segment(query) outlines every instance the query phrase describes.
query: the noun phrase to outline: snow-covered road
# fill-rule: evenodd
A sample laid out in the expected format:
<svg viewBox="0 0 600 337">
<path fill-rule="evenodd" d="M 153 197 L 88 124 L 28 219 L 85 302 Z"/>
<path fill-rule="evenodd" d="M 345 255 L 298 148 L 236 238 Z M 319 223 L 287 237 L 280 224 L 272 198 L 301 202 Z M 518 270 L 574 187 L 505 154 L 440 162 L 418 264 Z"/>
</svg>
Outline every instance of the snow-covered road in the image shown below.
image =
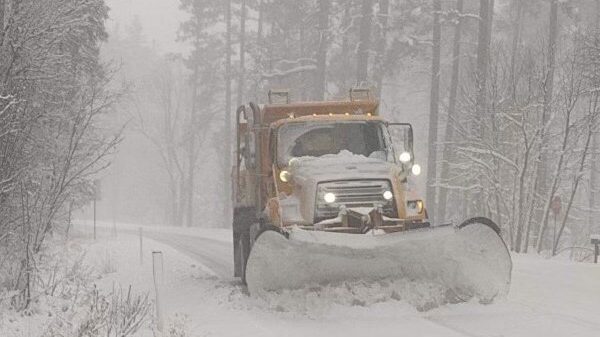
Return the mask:
<svg viewBox="0 0 600 337">
<path fill-rule="evenodd" d="M 166 233 L 162 232 L 146 231 L 144 236 L 148 237 L 154 240 L 170 246 L 196 260 L 212 271 L 215 275 L 222 279 L 227 279 L 232 277 L 233 273 L 233 260 L 231 243 L 221 241 L 212 239 L 175 233 Z"/>
<path fill-rule="evenodd" d="M 411 284 L 401 287 L 400 295 L 391 294 L 379 285 L 360 285 L 356 288 L 321 288 L 275 294 L 263 299 L 249 297 L 239 282 L 232 277 L 232 253 L 230 232 L 223 230 L 209 231 L 159 231 L 143 230 L 150 246 L 154 240 L 172 250 L 168 255 L 174 264 L 179 263 L 173 273 L 169 288 L 168 311 L 187 314 L 191 336 L 401 336 L 574 336 L 591 337 L 600 335 L 600 265 L 587 264 L 545 259 L 536 256 L 514 255 L 513 283 L 509 296 L 490 305 L 467 303 L 441 306 L 428 311 L 417 311 L 411 292 L 422 293 L 423 289 Z M 198 266 L 204 266 L 201 273 Z"/>
<path fill-rule="evenodd" d="M 600 336 L 600 266 L 558 261 L 550 261 L 534 257 L 516 256 L 511 293 L 508 298 L 492 305 L 482 305 L 474 303 L 442 306 L 429 312 L 407 314 L 405 309 L 394 312 L 393 305 L 384 303 L 365 308 L 349 308 L 343 317 L 303 320 L 281 320 L 271 316 L 268 323 L 254 322 L 273 331 L 274 335 L 304 336 L 309 335 L 338 335 L 342 330 L 344 335 L 392 335 L 406 331 L 425 336 Z M 190 256 L 214 271 L 221 279 L 230 280 L 232 271 L 231 243 L 181 234 L 147 233 L 149 237 L 166 244 Z"/>
</svg>

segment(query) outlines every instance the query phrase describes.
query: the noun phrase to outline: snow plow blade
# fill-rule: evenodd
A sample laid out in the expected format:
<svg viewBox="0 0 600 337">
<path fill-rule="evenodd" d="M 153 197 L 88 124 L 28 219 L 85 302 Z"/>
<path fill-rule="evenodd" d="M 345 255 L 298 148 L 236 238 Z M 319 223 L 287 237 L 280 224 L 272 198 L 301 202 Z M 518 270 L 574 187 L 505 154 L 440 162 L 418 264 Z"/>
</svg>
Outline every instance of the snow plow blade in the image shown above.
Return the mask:
<svg viewBox="0 0 600 337">
<path fill-rule="evenodd" d="M 473 218 L 458 226 L 449 225 L 389 234 L 347 234 L 293 229 L 284 234 L 271 230 L 263 232 L 254 243 L 246 267 L 246 281 L 251 295 L 266 291 L 303 288 L 307 286 L 333 284 L 353 280 L 376 280 L 404 278 L 411 280 L 424 280 L 438 283 L 463 300 L 475 297 L 483 301 L 490 301 L 497 297 L 507 295 L 510 286 L 512 263 L 507 247 L 498 233 L 498 227 L 490 220 L 483 218 Z"/>
</svg>

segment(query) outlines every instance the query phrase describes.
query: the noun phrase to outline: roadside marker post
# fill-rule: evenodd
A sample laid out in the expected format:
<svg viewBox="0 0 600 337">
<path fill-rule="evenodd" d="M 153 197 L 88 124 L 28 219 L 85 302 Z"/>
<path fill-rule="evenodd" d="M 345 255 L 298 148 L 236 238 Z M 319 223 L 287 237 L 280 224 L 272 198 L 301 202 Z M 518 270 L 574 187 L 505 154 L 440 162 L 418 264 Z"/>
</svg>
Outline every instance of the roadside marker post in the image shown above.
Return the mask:
<svg viewBox="0 0 600 337">
<path fill-rule="evenodd" d="M 162 303 L 162 296 L 163 274 L 163 256 L 161 251 L 152 251 L 153 265 L 153 278 L 154 282 L 156 299 L 155 301 L 157 322 L 157 331 L 163 332 L 164 325 L 164 321 Z"/>
<path fill-rule="evenodd" d="M 558 244 L 556 241 L 557 220 L 557 216 L 561 213 L 562 207 L 562 202 L 560 196 L 557 195 L 553 197 L 551 204 L 551 208 L 553 212 L 554 216 L 554 220 L 553 235 L 552 247 L 558 246 Z M 555 247 L 554 249 L 553 247 L 553 253 L 554 251 Z"/>
<path fill-rule="evenodd" d="M 139 227 L 139 249 L 140 265 L 143 265 L 143 228 L 141 227 Z"/>
<path fill-rule="evenodd" d="M 93 238 L 95 242 L 97 238 L 96 222 L 97 218 L 97 203 L 101 198 L 101 184 L 99 179 L 95 180 L 94 179 L 93 186 L 94 190 L 93 203 Z"/>
<path fill-rule="evenodd" d="M 96 231 L 96 199 L 94 199 L 93 202 L 93 238 L 95 242 L 97 238 Z"/>
</svg>

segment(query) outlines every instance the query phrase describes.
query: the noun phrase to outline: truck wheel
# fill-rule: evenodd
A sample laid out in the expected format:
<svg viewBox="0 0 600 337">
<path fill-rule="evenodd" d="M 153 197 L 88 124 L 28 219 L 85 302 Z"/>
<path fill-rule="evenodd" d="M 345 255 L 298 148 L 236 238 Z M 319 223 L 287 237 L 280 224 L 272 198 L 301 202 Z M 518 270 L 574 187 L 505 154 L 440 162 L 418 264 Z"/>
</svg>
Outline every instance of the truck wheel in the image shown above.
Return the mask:
<svg viewBox="0 0 600 337">
<path fill-rule="evenodd" d="M 240 263 L 240 271 L 239 275 L 243 284 L 246 285 L 246 266 L 249 254 L 249 236 L 242 234 L 239 238 L 237 245 L 238 260 Z"/>
</svg>

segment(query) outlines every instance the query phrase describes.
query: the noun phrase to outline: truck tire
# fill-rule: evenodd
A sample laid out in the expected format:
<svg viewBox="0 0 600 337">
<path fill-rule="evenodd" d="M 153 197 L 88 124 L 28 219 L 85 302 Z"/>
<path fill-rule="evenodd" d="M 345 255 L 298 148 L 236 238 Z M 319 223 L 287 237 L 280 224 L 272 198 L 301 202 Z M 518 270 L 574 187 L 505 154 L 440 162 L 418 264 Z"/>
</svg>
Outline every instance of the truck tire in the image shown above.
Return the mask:
<svg viewBox="0 0 600 337">
<path fill-rule="evenodd" d="M 248 235 L 242 234 L 239 238 L 238 242 L 235 244 L 237 245 L 238 259 L 240 265 L 239 276 L 243 284 L 246 285 L 246 266 L 250 251 L 250 241 Z"/>
</svg>

